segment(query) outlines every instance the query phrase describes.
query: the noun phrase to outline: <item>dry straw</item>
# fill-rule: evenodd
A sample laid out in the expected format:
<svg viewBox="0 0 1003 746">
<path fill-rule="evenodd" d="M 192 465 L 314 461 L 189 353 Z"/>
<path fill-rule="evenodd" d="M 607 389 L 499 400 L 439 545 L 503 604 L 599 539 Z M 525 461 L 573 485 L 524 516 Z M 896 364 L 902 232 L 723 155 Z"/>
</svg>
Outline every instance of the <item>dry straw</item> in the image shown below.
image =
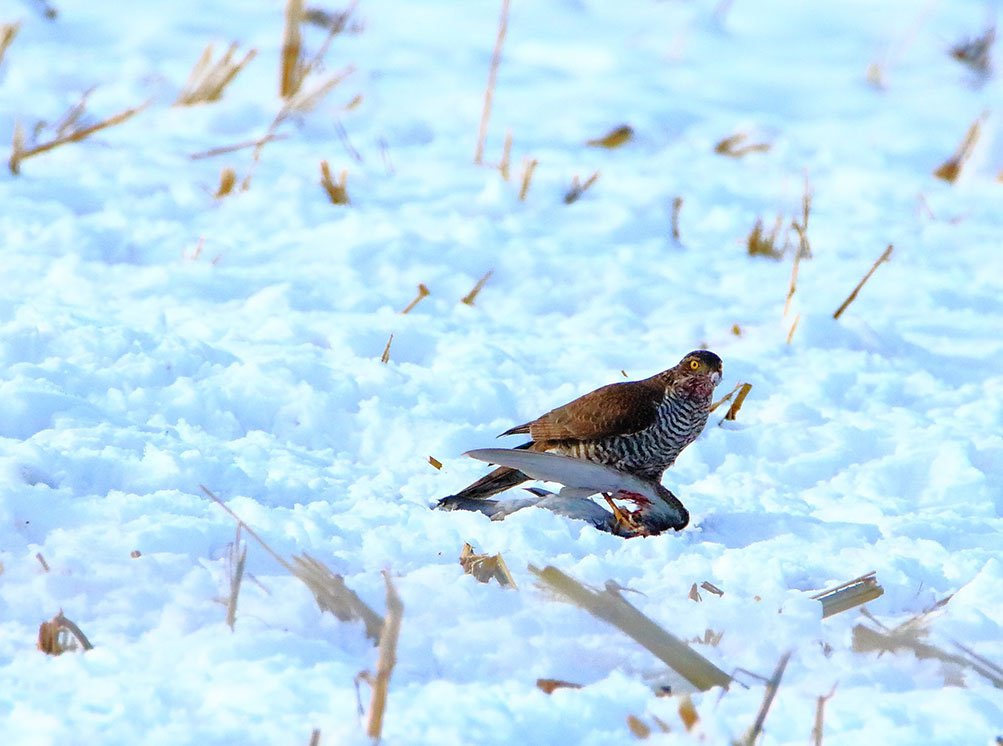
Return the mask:
<svg viewBox="0 0 1003 746">
<path fill-rule="evenodd" d="M 459 563 L 463 568 L 465 573 L 471 575 L 481 583 L 487 583 L 494 578 L 502 587 L 508 587 L 517 588 L 516 584 L 501 554 L 477 554 L 471 544 L 464 543 L 459 559 Z"/>
<path fill-rule="evenodd" d="M 683 198 L 680 196 L 675 196 L 672 201 L 671 224 L 671 237 L 676 244 L 681 243 L 680 224 L 679 222 L 681 209 L 683 204 Z"/>
<path fill-rule="evenodd" d="M 730 391 L 717 401 L 711 405 L 709 411 L 713 412 L 720 406 L 735 397 L 734 400 L 727 411 L 722 421 L 734 421 L 752 387 L 751 383 L 739 383 Z"/>
<path fill-rule="evenodd" d="M 773 674 L 766 684 L 763 701 L 753 724 L 743 737 L 737 743 L 741 746 L 753 746 L 763 731 L 765 720 L 778 690 L 785 670 L 791 656 L 789 651 L 781 657 Z"/>
<path fill-rule="evenodd" d="M 390 349 L 395 335 L 391 333 L 387 341 L 380 358 L 380 362 L 384 364 L 388 363 L 390 359 Z"/>
<path fill-rule="evenodd" d="M 125 122 L 147 107 L 152 102 L 148 101 L 140 105 L 123 111 L 95 124 L 84 126 L 80 121 L 85 110 L 89 90 L 79 102 L 69 109 L 54 127 L 55 133 L 52 139 L 41 143 L 29 142 L 23 127 L 19 121 L 15 122 L 11 154 L 8 165 L 13 174 L 20 174 L 20 164 L 27 159 L 69 143 L 81 141 L 100 131 Z M 42 127 L 35 127 L 36 131 L 40 131 Z"/>
<path fill-rule="evenodd" d="M 325 160 L 320 161 L 321 180 L 321 184 L 333 204 L 340 205 L 349 205 L 351 204 L 347 191 L 347 170 L 342 170 L 337 181 L 333 179 L 328 162 Z"/>
<path fill-rule="evenodd" d="M 461 300 L 461 302 L 469 306 L 473 306 L 478 295 L 489 280 L 493 274 L 493 270 L 488 270 L 476 283 L 472 289 Z"/>
<path fill-rule="evenodd" d="M 358 679 L 367 681 L 371 687 L 371 697 L 366 726 L 367 736 L 377 742 L 381 737 L 389 688 L 389 682 L 396 663 L 396 651 L 404 608 L 388 573 L 383 571 L 386 587 L 386 598 L 387 614 L 383 621 L 382 630 L 380 637 L 378 659 L 375 674 L 361 673 Z"/>
<path fill-rule="evenodd" d="M 771 229 L 767 230 L 761 217 L 757 217 L 753 227 L 746 239 L 747 251 L 750 256 L 762 256 L 777 260 L 783 257 L 789 245 L 786 240 L 778 249 L 777 244 L 784 226 L 784 217 L 778 214 Z"/>
<path fill-rule="evenodd" d="M 824 710 L 826 702 L 834 696 L 836 687 L 835 684 L 827 695 L 822 695 L 817 698 L 815 718 L 811 736 L 812 738 L 812 746 L 823 746 L 824 720 Z"/>
<path fill-rule="evenodd" d="M 613 129 L 604 135 L 598 138 L 587 140 L 586 145 L 592 147 L 597 147 L 609 149 L 617 148 L 631 141 L 634 136 L 634 130 L 628 125 L 624 124 Z"/>
<path fill-rule="evenodd" d="M 184 87 L 174 104 L 183 106 L 220 100 L 224 90 L 240 71 L 246 65 L 256 56 L 256 50 L 251 49 L 238 61 L 234 59 L 238 45 L 233 42 L 220 59 L 213 61 L 213 45 L 209 43 L 195 64 Z"/>
<path fill-rule="evenodd" d="M 525 158 L 523 162 L 523 172 L 520 181 L 519 201 L 525 201 L 528 193 L 532 177 L 538 164 L 538 159 Z"/>
<path fill-rule="evenodd" d="M 482 164 L 489 123 L 494 92 L 497 80 L 498 68 L 500 64 L 503 46 L 507 30 L 510 0 L 502 0 L 498 31 L 490 65 L 478 135 L 474 161 L 478 165 Z"/>
<path fill-rule="evenodd" d="M 597 170 L 583 182 L 581 182 L 577 174 L 573 176 L 571 185 L 564 195 L 564 204 L 571 204 L 577 201 L 598 179 L 600 174 Z"/>
<path fill-rule="evenodd" d="M 554 567 L 547 567 L 542 570 L 530 565 L 529 570 L 541 580 L 545 586 L 599 618 L 611 624 L 642 645 L 698 689 L 704 691 L 716 686 L 727 688 L 732 680 L 727 674 L 676 637 L 662 628 L 623 598 L 617 589 L 608 582 L 605 591 L 596 591 L 585 586 Z"/>
<path fill-rule="evenodd" d="M 949 49 L 950 56 L 970 69 L 981 78 L 988 77 L 992 71 L 992 49 L 996 36 L 996 25 L 990 25 L 982 34 L 976 37 L 961 40 Z"/>
<path fill-rule="evenodd" d="M 416 297 L 401 311 L 401 314 L 407 314 L 417 306 L 419 302 L 430 294 L 430 290 L 423 283 L 418 285 L 418 289 Z"/>
<path fill-rule="evenodd" d="M 39 650 L 49 655 L 59 655 L 65 652 L 80 648 L 85 651 L 93 649 L 93 646 L 76 623 L 64 616 L 61 609 L 52 619 L 41 623 L 38 634 L 37 646 Z"/>
<path fill-rule="evenodd" d="M 969 159 L 980 136 L 981 126 L 982 121 L 987 117 L 984 113 L 980 118 L 975 120 L 969 127 L 964 138 L 955 153 L 934 171 L 934 176 L 950 183 L 954 183 L 960 175 L 962 168 Z"/>
<path fill-rule="evenodd" d="M 511 129 L 507 129 L 503 145 L 502 156 L 499 165 L 499 171 L 503 179 L 507 182 L 510 178 L 511 154 L 512 149 L 513 137 Z"/>
<path fill-rule="evenodd" d="M 237 175 L 235 170 L 230 167 L 224 167 L 221 172 L 220 177 L 220 183 L 214 196 L 218 199 L 228 195 L 233 191 L 237 181 Z"/>
<path fill-rule="evenodd" d="M 859 292 L 876 270 L 879 265 L 889 260 L 893 250 L 893 245 L 889 244 L 885 250 L 851 292 L 850 294 L 833 314 L 833 319 L 838 319 L 849 305 L 855 300 Z"/>
<path fill-rule="evenodd" d="M 0 23 L 0 63 L 2 63 L 5 53 L 17 34 L 20 28 L 20 23 Z"/>
<path fill-rule="evenodd" d="M 334 573 L 321 562 L 306 554 L 295 556 L 289 561 L 282 557 L 259 535 L 216 495 L 205 486 L 200 484 L 200 489 L 235 520 L 239 526 L 285 569 L 309 588 L 313 594 L 320 610 L 332 613 L 341 621 L 359 620 L 363 622 L 368 637 L 375 642 L 379 641 L 384 620 L 356 594 L 345 585 L 343 577 Z"/>
<path fill-rule="evenodd" d="M 740 158 L 750 153 L 757 152 L 765 152 L 769 150 L 771 145 L 765 142 L 753 143 L 746 143 L 749 137 L 748 133 L 743 132 L 739 132 L 723 139 L 716 143 L 714 150 L 718 154 L 736 158 Z"/>
<path fill-rule="evenodd" d="M 226 621 L 231 630 L 235 628 L 237 605 L 246 566 L 247 552 L 247 544 L 241 540 L 241 524 L 237 523 L 236 535 L 228 553 L 229 575 L 229 584 L 230 590 L 228 595 Z"/>
<path fill-rule="evenodd" d="M 822 619 L 827 618 L 856 607 L 883 596 L 884 590 L 877 582 L 875 570 L 864 575 L 814 595 L 810 598 L 817 600 L 822 604 L 823 610 Z"/>
</svg>

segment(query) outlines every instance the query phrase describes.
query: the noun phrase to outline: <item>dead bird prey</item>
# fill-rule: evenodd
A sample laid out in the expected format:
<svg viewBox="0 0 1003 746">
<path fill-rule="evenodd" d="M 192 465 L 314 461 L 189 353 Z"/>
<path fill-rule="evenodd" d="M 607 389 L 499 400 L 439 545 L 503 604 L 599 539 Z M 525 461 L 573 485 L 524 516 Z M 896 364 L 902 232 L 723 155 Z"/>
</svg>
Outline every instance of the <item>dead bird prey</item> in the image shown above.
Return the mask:
<svg viewBox="0 0 1003 746">
<path fill-rule="evenodd" d="M 498 521 L 525 507 L 540 507 L 569 518 L 584 520 L 599 529 L 626 538 L 659 534 L 667 530 L 680 530 L 688 524 L 689 512 L 672 493 L 660 484 L 604 465 L 566 456 L 515 449 L 477 449 L 464 454 L 480 460 L 518 470 L 529 478 L 555 482 L 565 485 L 557 494 L 534 488 L 529 490 L 534 496 L 518 499 L 504 500 L 453 498 L 441 509 L 478 511 Z M 589 497 L 601 493 L 613 512 L 608 511 Z M 628 503 L 634 509 L 618 506 L 616 501 Z"/>
<path fill-rule="evenodd" d="M 697 438 L 706 423 L 714 388 L 722 378 L 722 360 L 711 351 L 698 350 L 689 353 L 674 367 L 643 380 L 609 384 L 551 411 L 532 421 L 508 430 L 501 435 L 528 434 L 532 439 L 518 448 L 533 452 L 552 453 L 606 465 L 657 484 L 666 469 L 673 464 L 680 452 Z M 485 499 L 528 480 L 527 473 L 511 465 L 502 465 L 456 494 L 439 500 L 439 507 L 447 510 L 454 501 Z"/>
</svg>

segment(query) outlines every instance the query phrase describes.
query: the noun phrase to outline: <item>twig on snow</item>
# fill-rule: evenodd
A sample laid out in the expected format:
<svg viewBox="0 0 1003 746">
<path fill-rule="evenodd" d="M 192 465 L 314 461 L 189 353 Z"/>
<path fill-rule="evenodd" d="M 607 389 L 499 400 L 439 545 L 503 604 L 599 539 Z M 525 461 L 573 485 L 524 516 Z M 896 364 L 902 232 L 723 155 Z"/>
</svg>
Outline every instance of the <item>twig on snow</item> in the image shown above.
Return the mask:
<svg viewBox="0 0 1003 746">
<path fill-rule="evenodd" d="M 613 588 L 609 586 L 603 591 L 596 591 L 588 588 L 556 568 L 549 566 L 541 570 L 530 564 L 529 570 L 541 580 L 545 585 L 595 616 L 611 624 L 639 643 L 668 665 L 698 689 L 704 691 L 716 686 L 727 688 L 732 680 L 727 674 L 672 634 L 662 628 L 627 601 Z"/>
<path fill-rule="evenodd" d="M 855 287 L 850 294 L 833 314 L 833 318 L 837 320 L 849 305 L 853 302 L 864 285 L 868 281 L 880 264 L 889 260 L 893 250 L 893 245 L 889 244 L 885 250 Z"/>
<path fill-rule="evenodd" d="M 749 730 L 739 742 L 743 746 L 752 746 L 762 732 L 766 717 L 778 690 L 786 667 L 791 656 L 791 651 L 782 655 L 773 674 L 767 682 L 764 694 L 764 698 L 756 718 Z"/>
<path fill-rule="evenodd" d="M 474 163 L 478 165 L 483 164 L 483 157 L 494 91 L 496 85 L 498 68 L 500 64 L 503 45 L 507 29 L 510 0 L 502 0 L 498 32 L 490 66 L 489 73 L 481 119 L 479 127 L 478 138 L 475 154 Z"/>
</svg>

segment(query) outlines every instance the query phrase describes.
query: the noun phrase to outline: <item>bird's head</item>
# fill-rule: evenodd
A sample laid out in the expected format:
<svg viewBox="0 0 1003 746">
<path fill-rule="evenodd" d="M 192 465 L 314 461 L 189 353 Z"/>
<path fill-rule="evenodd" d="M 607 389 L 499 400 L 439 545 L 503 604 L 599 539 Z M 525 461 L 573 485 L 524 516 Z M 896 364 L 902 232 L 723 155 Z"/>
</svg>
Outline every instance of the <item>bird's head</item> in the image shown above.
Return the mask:
<svg viewBox="0 0 1003 746">
<path fill-rule="evenodd" d="M 701 394 L 709 396 L 713 389 L 721 380 L 723 369 L 722 359 L 714 353 L 707 350 L 697 350 L 687 354 L 675 367 L 676 380 L 685 385 L 687 383 L 700 389 Z"/>
</svg>

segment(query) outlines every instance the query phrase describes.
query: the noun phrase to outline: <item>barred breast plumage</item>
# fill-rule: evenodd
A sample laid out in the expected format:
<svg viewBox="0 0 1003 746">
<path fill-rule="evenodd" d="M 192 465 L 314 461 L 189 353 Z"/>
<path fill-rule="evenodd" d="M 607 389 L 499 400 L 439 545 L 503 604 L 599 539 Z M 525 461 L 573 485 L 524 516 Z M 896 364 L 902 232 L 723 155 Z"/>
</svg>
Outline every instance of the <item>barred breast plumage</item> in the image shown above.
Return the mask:
<svg viewBox="0 0 1003 746">
<path fill-rule="evenodd" d="M 528 433 L 532 439 L 520 447 L 539 452 L 551 452 L 605 464 L 650 480 L 658 481 L 665 470 L 673 464 L 681 451 L 696 439 L 706 422 L 714 388 L 720 380 L 723 366 L 720 358 L 712 352 L 699 350 L 688 354 L 674 367 L 643 380 L 610 384 L 587 394 L 534 420 L 506 431 L 503 435 Z M 439 507 L 448 508 L 451 501 L 486 498 L 527 480 L 527 476 L 514 468 L 500 467 L 459 492 L 440 501 Z"/>
</svg>

